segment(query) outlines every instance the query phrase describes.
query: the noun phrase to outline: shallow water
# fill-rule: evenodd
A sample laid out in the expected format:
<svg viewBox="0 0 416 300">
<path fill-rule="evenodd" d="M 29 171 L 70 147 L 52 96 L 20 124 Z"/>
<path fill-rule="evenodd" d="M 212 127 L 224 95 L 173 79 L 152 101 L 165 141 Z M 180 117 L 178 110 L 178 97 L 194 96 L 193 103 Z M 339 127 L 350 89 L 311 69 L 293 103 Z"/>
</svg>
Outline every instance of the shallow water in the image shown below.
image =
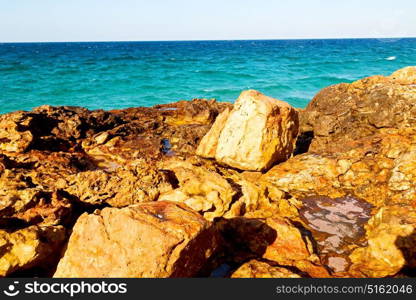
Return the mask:
<svg viewBox="0 0 416 300">
<path fill-rule="evenodd" d="M 18 110 L 27 110 L 43 104 L 84 106 L 93 109 L 108 109 L 138 106 L 150 106 L 184 99 L 201 98 L 215 98 L 221 101 L 234 101 L 242 90 L 251 88 L 288 102 L 297 107 L 304 107 L 321 88 L 341 82 L 350 82 L 363 77 L 378 74 L 387 75 L 399 68 L 410 65 L 416 65 L 416 39 L 355 39 L 351 40 L 289 40 L 229 41 L 157 42 L 53 43 L 0 44 L 0 113 Z"/>
</svg>

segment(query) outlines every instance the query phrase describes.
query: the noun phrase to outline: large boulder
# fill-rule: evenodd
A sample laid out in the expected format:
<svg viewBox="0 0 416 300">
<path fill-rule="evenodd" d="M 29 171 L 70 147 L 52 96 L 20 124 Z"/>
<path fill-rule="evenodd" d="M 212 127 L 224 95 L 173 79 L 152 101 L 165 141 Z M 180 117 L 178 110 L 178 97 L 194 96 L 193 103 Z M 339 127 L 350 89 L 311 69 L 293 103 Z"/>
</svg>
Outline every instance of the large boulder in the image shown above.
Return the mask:
<svg viewBox="0 0 416 300">
<path fill-rule="evenodd" d="M 229 117 L 230 113 L 230 109 L 226 108 L 221 114 L 219 114 L 214 123 L 206 135 L 202 139 L 196 151 L 196 154 L 208 158 L 215 158 L 216 152 L 218 145 L 219 138 L 224 127 Z"/>
<path fill-rule="evenodd" d="M 213 157 L 219 162 L 238 169 L 258 171 L 269 169 L 274 163 L 287 160 L 293 152 L 298 132 L 298 112 L 287 103 L 266 96 L 254 90 L 249 90 L 241 93 L 230 113 L 225 112 L 217 118 L 216 122 L 200 144 L 197 153 L 202 156 L 210 158 Z"/>
<path fill-rule="evenodd" d="M 349 84 L 343 83 L 327 87 L 320 91 L 312 100 L 301 114 L 301 132 L 313 132 L 314 138 L 308 150 L 315 153 L 334 153 L 347 151 L 357 147 L 355 141 L 373 135 L 381 129 L 416 127 L 416 98 L 415 73 L 416 67 L 409 67 L 398 71 L 389 76 L 375 76 L 362 79 Z"/>
<path fill-rule="evenodd" d="M 216 233 L 210 223 L 184 205 L 160 201 L 150 203 L 140 204 L 120 209 L 116 208 L 105 208 L 92 214 L 83 214 L 78 220 L 73 229 L 65 254 L 59 263 L 54 277 L 186 277 L 195 276 L 204 266 L 207 261 L 216 250 L 218 241 L 216 237 Z"/>
</svg>

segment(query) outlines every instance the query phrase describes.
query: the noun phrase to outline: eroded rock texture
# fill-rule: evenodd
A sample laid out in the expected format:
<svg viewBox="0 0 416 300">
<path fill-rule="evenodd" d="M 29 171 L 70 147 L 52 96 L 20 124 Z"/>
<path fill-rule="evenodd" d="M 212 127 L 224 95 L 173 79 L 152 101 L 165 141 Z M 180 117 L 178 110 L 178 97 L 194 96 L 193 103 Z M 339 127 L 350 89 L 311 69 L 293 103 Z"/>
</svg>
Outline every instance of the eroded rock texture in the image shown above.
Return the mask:
<svg viewBox="0 0 416 300">
<path fill-rule="evenodd" d="M 218 114 L 232 105 L 209 100 L 193 100 L 180 102 L 148 108 L 136 108 L 107 112 L 99 110 L 93 111 L 76 107 L 57 107 L 45 106 L 39 107 L 30 112 L 15 112 L 0 116 L 0 227 L 9 232 L 35 226 L 63 225 L 70 230 L 82 212 L 105 206 L 124 207 L 132 204 L 157 200 L 161 194 L 176 188 L 177 178 L 167 171 L 161 170 L 158 164 L 171 157 L 186 157 L 194 154 L 199 141 L 206 134 Z M 21 264 L 17 264 L 13 272 L 26 268 Z M 61 253 L 59 247 L 50 245 L 54 252 Z M 34 260 L 34 266 L 42 260 Z"/>
<path fill-rule="evenodd" d="M 5 276 L 11 274 L 16 271 L 26 270 L 35 267 L 48 269 L 53 268 L 59 258 L 60 250 L 64 244 L 66 239 L 66 230 L 61 226 L 31 226 L 26 228 L 13 231 L 7 230 L 0 230 L 0 247 L 1 251 L 0 264 L 0 276 Z"/>
</svg>

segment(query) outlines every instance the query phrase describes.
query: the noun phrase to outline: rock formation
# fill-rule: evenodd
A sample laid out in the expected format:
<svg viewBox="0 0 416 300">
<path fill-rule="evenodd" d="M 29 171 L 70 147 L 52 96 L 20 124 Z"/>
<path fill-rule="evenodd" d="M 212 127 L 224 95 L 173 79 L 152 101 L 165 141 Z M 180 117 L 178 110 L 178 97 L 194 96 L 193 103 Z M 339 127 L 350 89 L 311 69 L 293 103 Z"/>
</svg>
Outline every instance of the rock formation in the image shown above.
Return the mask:
<svg viewBox="0 0 416 300">
<path fill-rule="evenodd" d="M 231 112 L 226 111 L 220 115 L 209 132 L 203 139 L 196 153 L 205 157 L 214 157 L 219 162 L 238 169 L 244 170 L 261 171 L 267 169 L 274 163 L 284 161 L 292 155 L 298 131 L 298 112 L 292 107 L 286 103 L 266 96 L 254 90 L 250 90 L 242 93 L 235 103 Z"/>
<path fill-rule="evenodd" d="M 1 251 L 0 264 L 0 276 L 5 276 L 11 274 L 16 271 L 20 271 L 29 269 L 33 267 L 44 268 L 48 271 L 48 268 L 53 268 L 57 261 L 61 247 L 64 245 L 66 238 L 66 230 L 61 226 L 31 226 L 26 228 L 13 231 L 0 229 L 0 247 Z"/>
<path fill-rule="evenodd" d="M 305 109 L 295 109 L 285 103 L 252 91 L 243 92 L 234 105 L 199 99 L 149 107 L 107 111 L 70 107 L 41 106 L 29 112 L 19 111 L 0 116 L 0 276 L 115 277 L 176 277 L 209 276 L 226 265 L 228 271 L 222 276 L 239 277 L 375 277 L 412 276 L 416 267 L 416 67 L 407 67 L 388 76 L 375 76 L 328 87 L 319 92 Z"/>
<path fill-rule="evenodd" d="M 276 266 L 272 266 L 264 262 L 252 260 L 244 264 L 233 273 L 231 277 L 234 278 L 302 278 L 299 275 L 285 268 Z"/>
<path fill-rule="evenodd" d="M 64 255 L 59 263 L 54 277 L 181 277 L 190 277 L 198 274 L 208 259 L 215 253 L 218 243 L 215 230 L 206 220 L 196 213 L 181 205 L 168 202 L 159 201 L 151 203 L 139 204 L 120 209 L 116 208 L 105 208 L 92 214 L 84 214 L 80 216 L 74 227 Z"/>
</svg>

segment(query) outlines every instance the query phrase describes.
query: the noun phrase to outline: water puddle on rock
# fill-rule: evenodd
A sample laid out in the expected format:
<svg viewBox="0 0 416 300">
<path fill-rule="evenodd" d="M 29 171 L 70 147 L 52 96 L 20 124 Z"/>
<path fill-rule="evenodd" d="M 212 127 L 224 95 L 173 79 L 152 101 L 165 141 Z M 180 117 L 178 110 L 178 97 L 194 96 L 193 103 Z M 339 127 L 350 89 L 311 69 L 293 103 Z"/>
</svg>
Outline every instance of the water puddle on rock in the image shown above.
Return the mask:
<svg viewBox="0 0 416 300">
<path fill-rule="evenodd" d="M 169 139 L 164 138 L 161 142 L 161 151 L 164 155 L 171 156 L 175 155 L 175 152 L 171 150 L 172 148 L 172 146 L 169 140 Z"/>
</svg>

